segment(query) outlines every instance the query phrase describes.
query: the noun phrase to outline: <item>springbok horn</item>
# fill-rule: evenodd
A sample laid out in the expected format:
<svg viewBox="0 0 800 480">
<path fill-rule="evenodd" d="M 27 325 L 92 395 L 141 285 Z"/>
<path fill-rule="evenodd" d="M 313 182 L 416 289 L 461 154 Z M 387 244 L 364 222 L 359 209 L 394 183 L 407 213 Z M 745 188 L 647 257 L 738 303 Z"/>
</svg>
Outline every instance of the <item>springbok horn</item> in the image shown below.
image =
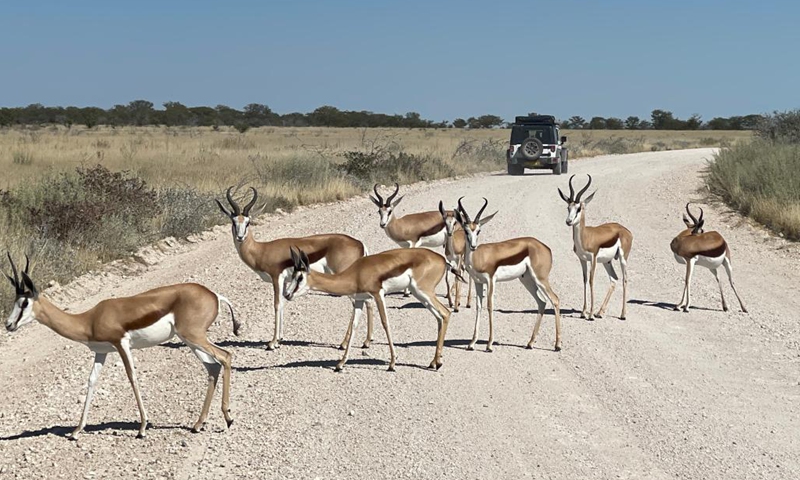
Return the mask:
<svg viewBox="0 0 800 480">
<path fill-rule="evenodd" d="M 687 203 L 685 208 L 688 215 L 695 225 L 698 223 L 698 219 L 694 217 L 692 213 L 690 212 L 689 207 L 690 203 Z"/>
<path fill-rule="evenodd" d="M 7 253 L 8 258 L 11 265 L 13 276 L 14 278 L 6 274 L 5 276 L 13 283 L 15 288 L 16 294 L 21 294 L 24 290 L 19 280 L 18 272 L 9 251 Z"/>
<path fill-rule="evenodd" d="M 257 200 L 258 196 L 257 190 L 253 187 L 249 187 L 253 192 L 253 197 L 249 203 L 244 207 L 243 212 L 244 216 L 249 216 L 250 211 L 251 209 L 255 204 Z"/>
<path fill-rule="evenodd" d="M 572 182 L 575 176 L 574 174 L 570 177 L 569 182 L 569 187 L 570 191 L 569 200 L 572 201 L 574 200 L 574 190 Z"/>
<path fill-rule="evenodd" d="M 231 192 L 234 186 L 230 186 L 226 192 L 226 196 L 228 201 L 231 206 L 232 207 L 234 216 L 238 216 L 242 213 L 241 212 L 239 205 L 235 202 L 231 194 Z"/>
<path fill-rule="evenodd" d="M 395 183 L 395 190 L 386 200 L 385 205 L 389 206 L 393 200 L 399 192 L 399 187 L 398 183 Z"/>
<path fill-rule="evenodd" d="M 700 209 L 700 214 L 697 220 L 698 223 L 703 221 L 703 219 L 704 213 L 702 208 L 698 208 Z"/>
<path fill-rule="evenodd" d="M 589 188 L 592 182 L 592 178 L 591 175 L 586 174 L 589 178 L 589 180 L 585 187 L 582 188 L 578 193 L 575 199 L 575 203 L 580 203 L 580 200 L 582 196 Z"/>
<path fill-rule="evenodd" d="M 376 183 L 373 188 L 375 194 L 377 199 L 383 205 L 384 203 L 383 198 L 378 192 L 377 188 L 378 184 Z"/>
<path fill-rule="evenodd" d="M 483 196 L 484 203 L 480 210 L 479 211 L 475 219 L 475 223 L 479 223 L 483 212 L 488 205 L 488 200 L 484 197 Z"/>
<path fill-rule="evenodd" d="M 472 223 L 468 214 L 464 208 L 461 202 L 461 201 L 464 197 L 463 196 L 459 198 L 458 203 L 458 207 L 462 215 L 466 221 L 466 223 Z"/>
</svg>

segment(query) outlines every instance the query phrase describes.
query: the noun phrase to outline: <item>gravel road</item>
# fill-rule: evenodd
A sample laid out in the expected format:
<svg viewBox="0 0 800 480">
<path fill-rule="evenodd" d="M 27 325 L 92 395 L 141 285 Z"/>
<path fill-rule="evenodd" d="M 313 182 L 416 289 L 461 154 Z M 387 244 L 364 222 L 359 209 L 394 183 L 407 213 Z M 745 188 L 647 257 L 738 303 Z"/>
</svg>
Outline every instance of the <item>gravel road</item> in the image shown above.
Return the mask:
<svg viewBox="0 0 800 480">
<path fill-rule="evenodd" d="M 519 282 L 500 284 L 496 297 L 495 352 L 465 351 L 474 320 L 474 307 L 452 315 L 441 371 L 425 370 L 434 352 L 436 321 L 412 299 L 392 296 L 387 303 L 398 355 L 397 372 L 387 373 L 388 349 L 378 321 L 373 348 L 355 351 L 343 373 L 333 371 L 351 308 L 347 299 L 312 294 L 288 305 L 284 346 L 276 352 L 265 350 L 272 331 L 271 291 L 237 257 L 227 227 L 168 257 L 136 277 L 98 277 L 93 294 L 60 306 L 78 312 L 107 297 L 128 295 L 169 282 L 198 281 L 232 300 L 244 325 L 242 336 L 234 338 L 227 313 L 212 326 L 211 338 L 234 353 L 231 408 L 236 423 L 226 432 L 217 393 L 206 431 L 193 435 L 188 430 L 199 413 L 206 383 L 205 371 L 189 350 L 177 344 L 134 352 L 144 400 L 155 426 L 144 441 L 135 439 L 139 416 L 119 358 L 113 355 L 102 374 L 86 433 L 75 443 L 63 437 L 78 422 L 92 355 L 36 323 L 8 336 L 0 345 L 0 478 L 618 478 L 798 478 L 800 467 L 800 299 L 797 285 L 800 257 L 797 247 L 770 236 L 722 208 L 702 203 L 699 173 L 714 150 L 704 149 L 601 157 L 571 163 L 571 173 L 591 173 L 599 190 L 587 213 L 588 224 L 618 220 L 636 237 L 629 262 L 630 298 L 627 321 L 618 320 L 622 289 L 616 291 L 607 316 L 592 323 L 579 318 L 582 295 L 580 265 L 572 251 L 571 230 L 564 224 L 566 208 L 556 191 L 569 177 L 537 173 L 519 177 L 496 174 L 411 186 L 399 213 L 436 209 L 439 198 L 452 205 L 461 194 L 473 210 L 484 195 L 500 213 L 483 231 L 482 242 L 533 235 L 551 247 L 554 255 L 553 286 L 563 306 L 563 351 L 553 352 L 553 316 L 547 314 L 535 350 L 524 350 L 535 318 L 533 300 Z M 731 245 L 736 285 L 751 313 L 721 312 L 716 283 L 706 270 L 696 272 L 690 313 L 674 313 L 670 307 L 680 299 L 684 267 L 675 263 L 668 244 L 682 227 L 681 208 L 690 199 L 705 207 L 706 228 L 720 231 Z M 374 207 L 366 197 L 264 218 L 255 231 L 257 239 L 342 231 L 365 241 L 372 253 L 395 247 L 380 229 Z M 608 284 L 598 270 L 598 303 Z M 487 325 L 484 311 L 481 338 L 485 341 Z M 737 304 L 727 284 L 730 306 Z"/>
</svg>

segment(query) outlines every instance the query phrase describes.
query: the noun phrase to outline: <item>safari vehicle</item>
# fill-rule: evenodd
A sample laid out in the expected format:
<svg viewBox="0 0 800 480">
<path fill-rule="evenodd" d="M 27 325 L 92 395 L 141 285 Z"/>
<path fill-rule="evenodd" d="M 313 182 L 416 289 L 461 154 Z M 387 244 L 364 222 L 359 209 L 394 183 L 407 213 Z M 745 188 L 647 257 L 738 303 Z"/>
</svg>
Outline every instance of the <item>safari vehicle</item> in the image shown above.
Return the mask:
<svg viewBox="0 0 800 480">
<path fill-rule="evenodd" d="M 517 116 L 511 130 L 510 144 L 507 153 L 507 171 L 509 175 L 523 175 L 525 169 L 550 169 L 554 174 L 559 175 L 568 171 L 568 153 L 565 144 L 567 140 L 565 136 L 559 137 L 559 128 L 553 116 L 547 115 L 537 115 L 535 116 Z"/>
</svg>

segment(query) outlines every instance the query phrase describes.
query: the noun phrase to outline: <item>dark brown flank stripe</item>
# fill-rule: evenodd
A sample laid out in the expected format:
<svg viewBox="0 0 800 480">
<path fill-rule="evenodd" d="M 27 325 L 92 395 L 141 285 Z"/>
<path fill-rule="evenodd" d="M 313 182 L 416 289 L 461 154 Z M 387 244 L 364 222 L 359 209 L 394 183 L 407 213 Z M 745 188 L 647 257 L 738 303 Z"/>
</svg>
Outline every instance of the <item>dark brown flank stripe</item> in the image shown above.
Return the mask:
<svg viewBox="0 0 800 480">
<path fill-rule="evenodd" d="M 713 258 L 717 258 L 725 253 L 727 249 L 727 245 L 724 241 L 722 244 L 717 247 L 713 249 L 697 253 L 693 256 L 704 256 Z"/>
<path fill-rule="evenodd" d="M 602 244 L 601 244 L 599 248 L 608 248 L 612 247 L 616 244 L 619 239 L 619 234 L 618 234 L 613 237 L 613 238 L 606 242 Z"/>
</svg>

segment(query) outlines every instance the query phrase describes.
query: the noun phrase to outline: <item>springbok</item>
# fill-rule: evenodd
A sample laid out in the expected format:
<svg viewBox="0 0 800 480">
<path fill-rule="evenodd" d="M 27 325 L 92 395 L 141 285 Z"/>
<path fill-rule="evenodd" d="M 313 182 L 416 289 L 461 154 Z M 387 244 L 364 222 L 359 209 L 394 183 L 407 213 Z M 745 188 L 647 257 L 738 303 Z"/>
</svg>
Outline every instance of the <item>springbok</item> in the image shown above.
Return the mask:
<svg viewBox="0 0 800 480">
<path fill-rule="evenodd" d="M 374 185 L 373 190 L 376 196 L 369 195 L 370 200 L 379 208 L 380 225 L 389 238 L 403 248 L 412 248 L 425 247 L 436 248 L 445 246 L 445 226 L 438 212 L 432 211 L 409 214 L 399 218 L 393 213 L 396 207 L 404 197 L 395 198 L 399 192 L 399 184 L 395 183 L 395 190 L 385 201 L 378 191 L 378 184 Z M 409 297 L 409 290 L 404 290 L 404 295 Z M 451 298 L 447 296 L 451 307 L 453 306 Z M 447 281 L 449 292 L 449 279 Z"/>
<path fill-rule="evenodd" d="M 718 269 L 720 265 L 724 266 L 728 276 L 730 284 L 743 312 L 748 313 L 735 288 L 732 276 L 732 268 L 730 256 L 730 250 L 724 238 L 716 231 L 707 232 L 703 231 L 704 221 L 704 213 L 701 207 L 699 217 L 694 217 L 689 209 L 689 202 L 685 207 L 688 217 L 684 215 L 683 220 L 687 228 L 678 234 L 671 242 L 670 247 L 678 263 L 687 265 L 683 292 L 680 302 L 676 305 L 675 310 L 688 312 L 690 301 L 691 280 L 695 264 L 710 270 L 718 283 L 723 311 L 728 310 L 723 291 L 723 287 L 718 274 Z"/>
<path fill-rule="evenodd" d="M 466 249 L 466 240 L 465 233 L 456 220 L 453 210 L 445 210 L 441 200 L 439 203 L 439 211 L 445 224 L 446 231 L 445 256 L 449 262 L 458 266 L 459 271 L 464 271 L 465 267 L 464 262 L 464 256 Z M 460 282 L 456 281 L 452 287 L 446 274 L 447 298 L 450 306 L 454 312 L 458 312 L 460 305 Z M 472 277 L 468 275 L 468 290 L 466 304 L 466 308 L 470 308 L 472 288 Z"/>
<path fill-rule="evenodd" d="M 495 243 L 477 244 L 482 226 L 489 222 L 497 212 L 482 219 L 482 215 L 489 201 L 484 198 L 484 203 L 474 220 L 470 218 L 459 199 L 455 217 L 465 233 L 468 246 L 465 255 L 466 270 L 474 280 L 476 293 L 476 316 L 473 336 L 467 348 L 472 351 L 477 341 L 481 311 L 484 299 L 488 296 L 489 334 L 486 351 L 493 351 L 493 316 L 495 283 L 519 279 L 536 301 L 538 308 L 538 314 L 531 337 L 525 348 L 531 349 L 537 336 L 546 306 L 545 298 L 553 305 L 555 316 L 555 351 L 561 350 L 560 327 L 560 302 L 549 282 L 549 277 L 552 267 L 552 254 L 550 248 L 533 237 L 521 237 Z"/>
<path fill-rule="evenodd" d="M 11 312 L 5 327 L 10 333 L 35 320 L 67 339 L 86 345 L 95 355 L 88 381 L 88 388 L 79 425 L 67 436 L 74 440 L 85 427 L 97 380 L 109 353 L 118 352 L 133 390 L 141 420 L 137 438 L 145 438 L 148 417 L 141 398 L 131 350 L 152 347 L 165 342 L 177 335 L 202 362 L 208 373 L 208 387 L 200 416 L 191 430 L 197 433 L 205 423 L 221 369 L 223 373 L 222 411 L 228 427 L 233 423 L 229 407 L 232 354 L 209 341 L 206 332 L 217 317 L 220 302 L 227 304 L 232 317 L 234 334 L 238 335 L 239 325 L 234 315 L 232 306 L 228 300 L 199 284 L 185 283 L 153 289 L 131 297 L 104 300 L 86 312 L 73 314 L 62 311 L 41 294 L 29 276 L 29 261 L 27 257 L 21 280 L 10 254 L 8 254 L 13 276 L 6 275 L 15 289 L 16 297 Z"/>
<path fill-rule="evenodd" d="M 570 195 L 568 197 L 558 188 L 559 195 L 567 203 L 568 215 L 565 223 L 573 229 L 574 251 L 581 263 L 584 285 L 584 303 L 580 317 L 593 320 L 596 315 L 599 319 L 604 315 L 611 296 L 615 289 L 618 278 L 612 264 L 612 260 L 619 260 L 622 274 L 623 291 L 622 311 L 619 319 L 625 320 L 626 316 L 628 279 L 627 272 L 627 260 L 630 254 L 633 238 L 632 233 L 625 227 L 618 223 L 607 223 L 597 226 L 586 226 L 585 217 L 586 206 L 590 203 L 597 191 L 582 200 L 582 196 L 589 188 L 592 182 L 591 174 L 586 185 L 575 196 L 572 182 L 574 175 L 569 180 Z M 599 310 L 594 314 L 594 279 L 598 262 L 605 267 L 610 281 L 610 287 Z M 589 308 L 587 312 L 587 293 L 591 298 Z"/>
<path fill-rule="evenodd" d="M 362 315 L 367 301 L 374 299 L 386 334 L 390 353 L 389 371 L 395 371 L 396 356 L 386 312 L 385 298 L 386 294 L 407 289 L 433 314 L 438 323 L 438 336 L 434 358 L 428 367 L 437 370 L 442 366 L 442 348 L 450 317 L 450 311 L 436 298 L 435 289 L 448 269 L 460 277 L 454 266 L 448 264 L 442 256 L 430 250 L 417 248 L 391 250 L 359 258 L 348 268 L 336 274 L 321 273 L 311 270 L 309 256 L 301 249 L 291 249 L 290 253 L 293 260 L 293 269 L 283 291 L 284 297 L 288 300 L 301 296 L 311 290 L 337 295 L 349 296 L 354 301 L 354 312 L 349 330 L 354 332 Z M 336 371 L 340 371 L 346 363 L 350 348 L 349 341 L 341 359 L 336 366 Z"/>
<path fill-rule="evenodd" d="M 232 196 L 230 187 L 225 194 L 232 210 L 228 211 L 218 199 L 216 201 L 221 211 L 231 219 L 234 245 L 242 261 L 264 281 L 269 283 L 273 286 L 275 325 L 273 339 L 266 345 L 269 350 L 278 349 L 283 338 L 285 298 L 281 294 L 285 280 L 289 275 L 293 264 L 289 251 L 289 246 L 297 246 L 307 252 L 311 260 L 311 266 L 329 273 L 341 272 L 348 267 L 356 260 L 368 254 L 366 247 L 362 242 L 344 234 L 325 234 L 296 238 L 282 238 L 267 242 L 256 242 L 249 228 L 251 222 L 250 213 L 258 198 L 258 191 L 252 187 L 253 196 L 250 202 L 242 210 Z M 362 348 L 368 348 L 372 339 L 373 326 L 372 309 L 367 305 L 367 335 Z M 350 331 L 338 347 L 342 350 L 349 341 Z"/>
</svg>

